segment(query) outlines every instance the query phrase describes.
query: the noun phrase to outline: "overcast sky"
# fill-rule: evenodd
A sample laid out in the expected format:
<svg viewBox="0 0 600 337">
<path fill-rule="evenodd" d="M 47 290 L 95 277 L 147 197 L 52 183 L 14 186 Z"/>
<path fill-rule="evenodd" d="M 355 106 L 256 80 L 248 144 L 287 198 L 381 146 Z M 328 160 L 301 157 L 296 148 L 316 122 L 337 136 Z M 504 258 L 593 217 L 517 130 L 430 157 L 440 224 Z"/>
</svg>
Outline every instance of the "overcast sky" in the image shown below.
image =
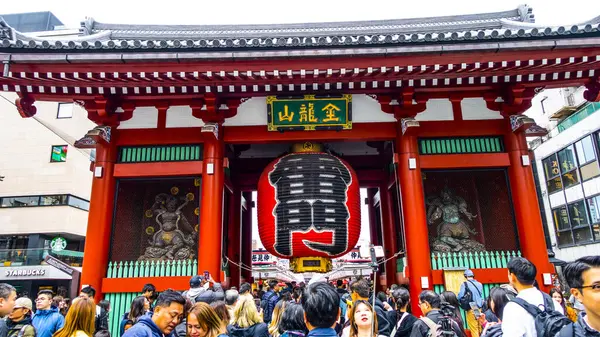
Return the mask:
<svg viewBox="0 0 600 337">
<path fill-rule="evenodd" d="M 538 23 L 550 25 L 569 24 L 581 22 L 600 15 L 600 0 L 535 0 L 531 1 L 507 0 L 419 0 L 415 1 L 399 0 L 371 0 L 367 1 L 347 0 L 308 0 L 296 1 L 274 0 L 197 0 L 193 1 L 171 0 L 166 1 L 110 0 L 83 1 L 79 0 L 25 0 L 17 1 L 3 0 L 0 12 L 5 14 L 38 11 L 52 11 L 66 26 L 77 27 L 85 17 L 92 17 L 99 22 L 114 23 L 172 24 L 231 24 L 276 23 L 391 19 L 480 13 L 509 10 L 517 8 L 519 4 L 526 3 L 532 7 Z"/>
</svg>

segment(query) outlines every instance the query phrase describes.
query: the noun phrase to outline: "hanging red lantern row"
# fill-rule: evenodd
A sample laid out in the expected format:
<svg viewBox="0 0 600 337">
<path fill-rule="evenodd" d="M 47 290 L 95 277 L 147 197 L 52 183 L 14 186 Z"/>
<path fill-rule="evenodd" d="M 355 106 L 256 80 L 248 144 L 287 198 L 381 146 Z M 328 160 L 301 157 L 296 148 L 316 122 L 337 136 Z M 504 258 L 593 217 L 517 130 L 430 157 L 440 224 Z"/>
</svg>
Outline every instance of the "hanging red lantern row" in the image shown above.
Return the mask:
<svg viewBox="0 0 600 337">
<path fill-rule="evenodd" d="M 355 247 L 360 235 L 361 224 L 359 183 L 355 172 L 346 162 L 339 158 L 324 152 L 302 152 L 289 154 L 275 160 L 267 166 L 260 177 L 258 189 L 258 219 L 259 235 L 264 246 L 270 253 L 281 258 L 315 257 L 334 258 L 344 255 Z"/>
</svg>

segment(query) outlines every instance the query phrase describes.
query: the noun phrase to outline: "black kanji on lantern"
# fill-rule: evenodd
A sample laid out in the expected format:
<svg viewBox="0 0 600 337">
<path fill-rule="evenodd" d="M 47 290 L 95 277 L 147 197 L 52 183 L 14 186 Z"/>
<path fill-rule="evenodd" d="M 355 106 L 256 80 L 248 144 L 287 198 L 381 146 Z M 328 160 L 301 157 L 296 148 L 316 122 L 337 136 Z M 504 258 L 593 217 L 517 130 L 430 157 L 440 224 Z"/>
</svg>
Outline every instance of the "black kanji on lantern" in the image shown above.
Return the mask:
<svg viewBox="0 0 600 337">
<path fill-rule="evenodd" d="M 341 160 L 328 154 L 318 153 L 314 154 L 294 154 L 283 157 L 275 166 L 273 171 L 269 175 L 269 181 L 274 186 L 277 203 L 275 207 L 275 212 L 277 220 L 275 225 L 276 237 L 274 248 L 278 253 L 284 256 L 292 256 L 292 244 L 291 239 L 293 233 L 308 232 L 312 227 L 317 231 L 329 231 L 333 233 L 333 242 L 329 244 L 304 240 L 305 245 L 312 249 L 334 255 L 342 253 L 347 249 L 347 240 L 349 211 L 346 205 L 348 187 L 351 183 L 351 173 Z"/>
</svg>

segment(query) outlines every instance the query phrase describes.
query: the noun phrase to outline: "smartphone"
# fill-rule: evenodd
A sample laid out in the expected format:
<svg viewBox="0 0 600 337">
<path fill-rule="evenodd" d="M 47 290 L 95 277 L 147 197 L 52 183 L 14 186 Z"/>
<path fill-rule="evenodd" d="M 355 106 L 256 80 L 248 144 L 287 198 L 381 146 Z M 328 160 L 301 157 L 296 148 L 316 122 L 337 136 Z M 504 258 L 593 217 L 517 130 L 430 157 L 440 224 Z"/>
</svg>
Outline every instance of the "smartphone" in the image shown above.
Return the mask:
<svg viewBox="0 0 600 337">
<path fill-rule="evenodd" d="M 209 272 L 205 270 L 204 272 L 204 276 L 205 280 L 206 280 L 208 281 L 210 277 L 210 276 Z"/>
<path fill-rule="evenodd" d="M 477 317 L 481 316 L 481 311 L 475 302 L 471 302 L 469 303 L 475 317 L 475 318 L 479 318 Z"/>
</svg>

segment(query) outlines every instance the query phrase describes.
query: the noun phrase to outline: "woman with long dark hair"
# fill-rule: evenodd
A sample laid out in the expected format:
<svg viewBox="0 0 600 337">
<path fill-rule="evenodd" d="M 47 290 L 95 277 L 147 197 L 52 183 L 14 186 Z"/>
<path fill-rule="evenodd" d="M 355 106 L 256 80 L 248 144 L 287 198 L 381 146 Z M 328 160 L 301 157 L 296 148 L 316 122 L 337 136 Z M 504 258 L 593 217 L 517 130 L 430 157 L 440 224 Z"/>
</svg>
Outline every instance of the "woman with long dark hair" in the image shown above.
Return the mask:
<svg viewBox="0 0 600 337">
<path fill-rule="evenodd" d="M 460 310 L 460 306 L 458 300 L 458 299 L 455 293 L 450 291 L 445 291 L 440 294 L 440 298 L 442 302 L 447 302 L 447 303 L 455 308 L 454 311 L 453 320 L 457 323 L 459 327 L 464 328 L 464 324 L 462 318 Z"/>
<path fill-rule="evenodd" d="M 149 311 L 150 304 L 147 298 L 143 296 L 138 296 L 132 301 L 129 312 L 124 314 L 121 321 L 120 326 L 120 336 L 122 336 L 126 330 L 127 330 L 137 322 L 139 318 Z"/>
<path fill-rule="evenodd" d="M 280 337 L 304 337 L 307 333 L 307 328 L 305 324 L 304 317 L 304 311 L 302 305 L 297 303 L 290 303 L 286 308 L 283 313 L 279 327 Z"/>
<path fill-rule="evenodd" d="M 491 322 L 486 322 L 484 314 L 481 315 L 479 320 L 484 329 L 481 335 L 483 337 L 494 337 L 502 335 L 501 325 L 503 317 L 503 312 L 505 307 L 510 301 L 516 297 L 517 293 L 509 286 L 502 286 L 498 287 L 495 287 L 490 290 L 489 297 L 489 306 L 494 315 L 499 319 L 499 323 Z"/>
<path fill-rule="evenodd" d="M 562 293 L 558 290 L 554 288 L 550 290 L 550 295 L 554 301 L 558 302 L 561 306 L 563 309 L 564 315 L 568 318 L 573 322 L 577 322 L 577 315 L 575 311 L 572 307 L 566 305 L 566 302 L 564 297 Z"/>
<path fill-rule="evenodd" d="M 79 297 L 73 301 L 65 318 L 65 323 L 63 327 L 54 333 L 53 337 L 92 337 L 95 330 L 95 322 L 96 306 L 92 298 Z"/>
<path fill-rule="evenodd" d="M 398 320 L 395 325 L 394 329 L 396 332 L 395 334 L 391 334 L 390 337 L 410 337 L 414 323 L 419 319 L 412 314 L 407 312 L 408 307 L 410 304 L 410 294 L 407 288 L 399 287 L 391 291 L 392 298 L 395 303 L 396 309 L 398 313 Z"/>
</svg>

